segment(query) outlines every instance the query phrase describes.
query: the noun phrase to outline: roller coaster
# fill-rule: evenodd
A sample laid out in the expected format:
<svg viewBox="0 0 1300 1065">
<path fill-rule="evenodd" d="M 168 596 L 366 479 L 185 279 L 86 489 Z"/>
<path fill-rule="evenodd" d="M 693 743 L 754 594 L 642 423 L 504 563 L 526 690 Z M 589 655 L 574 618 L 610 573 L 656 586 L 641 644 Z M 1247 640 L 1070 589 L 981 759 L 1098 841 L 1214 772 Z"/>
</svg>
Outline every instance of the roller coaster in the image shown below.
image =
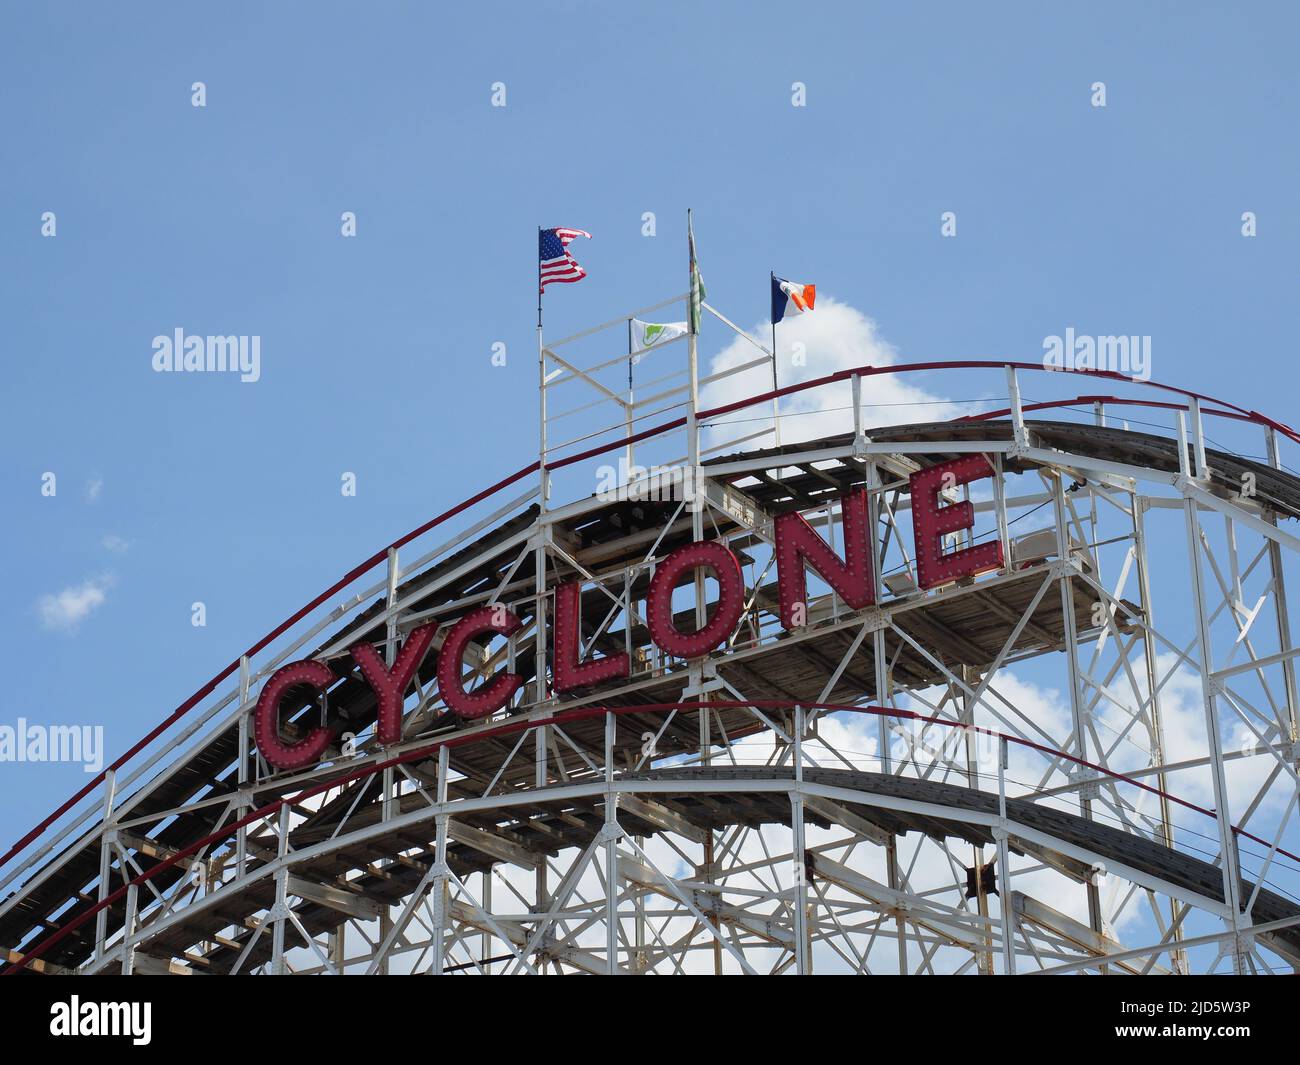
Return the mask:
<svg viewBox="0 0 1300 1065">
<path fill-rule="evenodd" d="M 629 355 L 609 347 L 628 318 L 687 301 L 685 295 L 539 347 L 539 458 L 376 552 L 240 655 L 5 854 L 0 864 L 0 973 L 37 974 L 1102 973 L 1293 972 L 1300 963 L 1296 678 L 1285 584 L 1299 554 L 1300 479 L 1283 462 L 1297 432 L 1248 408 L 1106 371 L 1046 372 L 1041 364 L 993 359 L 860 366 L 706 406 L 711 389 L 779 357 L 707 305 L 705 311 L 753 348 L 753 361 L 703 375 L 693 332 L 648 350 L 668 373 L 634 393 L 622 383 Z M 977 410 L 944 420 L 877 425 L 874 388 L 897 377 L 978 396 Z M 836 432 L 799 439 L 802 409 L 836 415 Z M 632 472 L 626 483 L 591 491 L 611 458 Z M 805 551 L 781 552 L 783 529 L 799 529 Z M 1064 396 L 1022 396 L 1029 383 L 1064 388 Z M 587 392 L 562 411 L 556 397 Z"/>
</svg>

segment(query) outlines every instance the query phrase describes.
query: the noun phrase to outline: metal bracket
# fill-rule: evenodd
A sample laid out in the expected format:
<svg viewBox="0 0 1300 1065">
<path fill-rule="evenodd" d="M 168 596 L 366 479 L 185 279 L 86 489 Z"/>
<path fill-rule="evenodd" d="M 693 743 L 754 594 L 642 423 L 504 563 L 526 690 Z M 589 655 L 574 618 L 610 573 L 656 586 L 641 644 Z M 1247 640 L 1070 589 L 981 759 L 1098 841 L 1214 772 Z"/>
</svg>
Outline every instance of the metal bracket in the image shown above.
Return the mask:
<svg viewBox="0 0 1300 1065">
<path fill-rule="evenodd" d="M 1100 791 L 1097 772 L 1084 767 L 1075 767 L 1069 771 L 1067 775 L 1073 785 L 1077 785 L 1077 793 L 1081 799 L 1099 799 Z"/>
<path fill-rule="evenodd" d="M 1076 558 L 1071 554 L 1069 558 L 1056 558 L 1049 561 L 1048 566 L 1052 577 L 1057 578 L 1071 577 L 1081 574 L 1082 570 Z"/>
<path fill-rule="evenodd" d="M 682 699 L 686 700 L 699 697 L 707 693 L 723 690 L 725 686 L 723 680 L 718 677 L 716 663 L 707 660 L 702 663 L 700 684 L 689 681 L 682 690 Z"/>
<path fill-rule="evenodd" d="M 861 615 L 860 620 L 867 633 L 871 634 L 888 628 L 890 623 L 890 616 L 877 605 L 866 609 Z"/>
</svg>

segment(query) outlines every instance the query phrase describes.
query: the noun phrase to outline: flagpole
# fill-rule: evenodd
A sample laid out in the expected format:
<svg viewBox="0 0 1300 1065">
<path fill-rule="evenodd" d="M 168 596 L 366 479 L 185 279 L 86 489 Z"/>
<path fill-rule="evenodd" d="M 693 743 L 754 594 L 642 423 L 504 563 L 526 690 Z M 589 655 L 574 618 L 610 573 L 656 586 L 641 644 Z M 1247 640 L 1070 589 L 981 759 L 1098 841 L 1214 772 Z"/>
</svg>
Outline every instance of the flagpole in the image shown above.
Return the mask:
<svg viewBox="0 0 1300 1065">
<path fill-rule="evenodd" d="M 688 450 L 693 477 L 698 473 L 699 452 L 697 414 L 698 403 L 697 331 L 699 323 L 696 312 L 697 292 L 697 271 L 693 232 L 692 210 L 688 208 L 688 247 L 689 269 L 688 308 L 688 363 L 689 373 Z M 696 537 L 698 541 L 700 530 L 696 529 Z"/>
<path fill-rule="evenodd" d="M 633 320 L 629 317 L 628 322 L 628 398 L 625 410 L 625 419 L 626 435 L 630 438 L 632 434 L 632 416 L 634 400 L 633 383 Z M 633 461 L 633 445 L 629 439 L 626 446 L 627 476 L 630 482 Z"/>
<path fill-rule="evenodd" d="M 693 539 L 698 542 L 703 539 L 703 508 L 697 494 L 702 491 L 698 417 L 699 386 L 698 381 L 698 351 L 697 334 L 701 317 L 697 310 L 699 273 L 693 235 L 693 222 L 692 211 L 688 209 L 689 286 L 687 323 L 689 379 L 689 402 L 687 423 L 688 443 Z M 697 595 L 696 616 L 697 626 L 702 629 L 707 621 L 703 599 L 703 575 L 696 571 L 696 589 Z M 708 756 L 706 752 L 704 756 L 707 764 Z"/>
<path fill-rule="evenodd" d="M 778 377 L 776 333 L 776 316 L 773 310 L 771 314 L 772 364 L 773 392 L 779 390 Z M 781 437 L 779 423 L 779 415 L 778 398 L 773 396 L 774 441 L 777 447 L 781 447 Z M 770 272 L 771 284 L 769 292 L 769 302 L 771 302 L 771 294 L 776 282 L 774 271 Z M 777 475 L 778 479 L 780 475 L 779 469 Z"/>
<path fill-rule="evenodd" d="M 689 473 L 690 477 L 688 499 L 692 523 L 692 540 L 698 543 L 704 539 L 704 521 L 703 490 L 698 419 L 698 354 L 697 333 L 701 316 L 697 311 L 699 273 L 694 243 L 692 211 L 688 208 L 689 277 L 687 319 L 688 355 L 690 388 L 688 414 Z M 706 705 L 698 713 L 699 752 L 701 764 L 709 766 L 712 760 L 711 717 Z M 707 622 L 706 588 L 703 569 L 696 569 L 694 579 L 696 629 L 703 629 Z M 691 659 L 688 670 L 688 688 L 707 704 L 709 696 L 704 690 L 704 673 L 701 659 Z M 710 869 L 714 860 L 714 833 L 709 830 L 704 841 L 704 866 Z M 721 941 L 715 931 L 714 954 L 714 974 L 721 974 Z"/>
<path fill-rule="evenodd" d="M 777 389 L 776 342 L 776 316 L 773 309 L 771 315 L 772 363 L 773 389 Z M 769 296 L 771 305 L 771 297 L 776 281 L 774 272 L 770 272 L 770 283 Z"/>
<path fill-rule="evenodd" d="M 692 524 L 693 540 L 698 542 L 703 539 L 704 513 L 698 493 L 702 491 L 698 419 L 698 375 L 697 334 L 701 317 L 697 310 L 699 272 L 694 242 L 692 212 L 688 207 L 688 230 L 689 276 L 687 325 L 688 329 L 689 401 L 687 422 Z M 695 579 L 697 628 L 703 628 L 708 620 L 704 600 L 704 580 L 702 572 L 697 569 Z M 706 740 L 708 724 L 708 712 L 701 712 L 701 753 L 704 764 L 708 765 L 711 760 Z"/>
<path fill-rule="evenodd" d="M 539 364 L 539 510 L 533 547 L 535 576 L 534 581 L 534 703 L 539 707 L 548 699 L 546 618 L 547 586 L 547 557 L 543 524 L 548 503 L 546 369 L 543 333 L 543 312 L 541 252 L 541 235 L 544 227 L 538 226 L 538 274 L 537 333 Z M 548 726 L 542 725 L 536 729 L 534 745 L 534 779 L 539 786 L 546 784 L 548 777 L 547 751 L 550 738 Z M 537 897 L 542 900 L 545 896 L 545 870 L 539 870 L 537 881 Z"/>
<path fill-rule="evenodd" d="M 543 309 L 540 247 L 543 227 L 538 227 L 538 245 L 539 249 L 538 264 L 537 333 L 539 364 L 539 456 L 540 492 L 539 505 L 542 512 L 546 510 L 548 492 L 547 487 L 548 476 L 546 463 L 547 455 L 547 442 L 546 419 L 547 414 L 546 393 L 546 364 L 543 337 Z"/>
</svg>

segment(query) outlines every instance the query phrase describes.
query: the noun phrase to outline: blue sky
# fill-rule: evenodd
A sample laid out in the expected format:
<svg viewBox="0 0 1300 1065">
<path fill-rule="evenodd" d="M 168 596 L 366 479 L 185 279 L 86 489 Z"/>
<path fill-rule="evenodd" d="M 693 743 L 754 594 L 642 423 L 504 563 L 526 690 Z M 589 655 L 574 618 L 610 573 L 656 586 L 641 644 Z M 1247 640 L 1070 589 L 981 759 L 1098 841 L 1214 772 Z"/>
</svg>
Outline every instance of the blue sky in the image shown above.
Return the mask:
<svg viewBox="0 0 1300 1065">
<path fill-rule="evenodd" d="M 0 49 L 0 304 L 6 371 L 0 438 L 6 601 L 0 626 L 11 663 L 2 718 L 105 725 L 110 756 L 123 749 L 241 650 L 373 550 L 535 456 L 535 227 L 573 225 L 594 233 L 574 249 L 591 277 L 547 296 L 548 331 L 567 332 L 685 289 L 684 211 L 692 207 L 711 302 L 745 326 L 765 317 L 769 267 L 869 314 L 903 359 L 1001 355 L 1037 360 L 1043 336 L 1064 331 L 1152 335 L 1155 376 L 1288 419 L 1297 211 L 1296 11 L 1278 3 L 1235 9 L 1190 3 L 971 6 L 509 3 L 487 7 L 407 4 L 133 5 L 128 13 L 85 3 L 6 8 Z M 151 372 L 152 337 L 176 330 L 262 337 L 262 380 Z M 77 766 L 3 766 L 0 841 L 9 842 L 86 779 Z M 42 598 L 91 584 L 103 598 L 72 628 L 43 625 Z M 958 237 L 940 238 L 941 212 L 957 212 Z M 357 212 L 358 237 L 340 237 L 341 212 Z M 357 498 L 340 496 L 341 472 L 358 474 Z M 1241 237 L 1241 212 L 1257 213 L 1259 236 Z M 1089 106 L 1092 82 L 1106 82 L 1107 107 Z M 206 603 L 207 627 L 190 625 L 191 602 Z M 505 82 L 508 106 L 490 107 L 490 86 Z M 507 343 L 508 366 L 490 365 L 493 342 Z M 657 213 L 658 236 L 641 236 L 643 212 Z M 794 81 L 807 84 L 807 107 L 790 106 Z M 207 107 L 190 106 L 194 81 L 206 83 Z M 55 498 L 39 492 L 44 471 L 59 477 Z M 57 214 L 57 237 L 40 234 L 45 211 Z"/>
</svg>

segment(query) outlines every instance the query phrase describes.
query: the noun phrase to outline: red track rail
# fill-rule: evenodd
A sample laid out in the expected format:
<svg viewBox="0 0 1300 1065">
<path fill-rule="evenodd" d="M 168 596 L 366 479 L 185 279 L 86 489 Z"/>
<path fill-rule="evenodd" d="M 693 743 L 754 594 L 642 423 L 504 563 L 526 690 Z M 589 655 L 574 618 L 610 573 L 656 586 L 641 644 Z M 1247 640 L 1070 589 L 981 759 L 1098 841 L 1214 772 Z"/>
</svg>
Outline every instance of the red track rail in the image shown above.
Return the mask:
<svg viewBox="0 0 1300 1065">
<path fill-rule="evenodd" d="M 108 772 L 118 770 L 238 671 L 240 659 L 255 655 L 342 589 L 386 560 L 389 550 L 399 548 L 505 488 L 540 470 L 542 464 L 534 462 L 433 518 L 369 557 L 251 646 L 182 703 L 132 747 L 93 778 L 20 839 L 0 859 L 2 868 L 54 823 L 104 782 Z M 983 369 L 1012 367 L 1018 370 L 1075 374 L 1148 387 L 1219 405 L 1227 410 L 1205 409 L 1201 413 L 1253 422 L 1272 429 L 1300 445 L 1300 433 L 1264 415 L 1203 394 L 1152 381 L 1140 381 L 1112 371 L 1068 369 L 1054 370 L 1037 363 L 988 360 L 945 360 L 876 367 L 870 365 L 848 369 L 699 412 L 697 418 L 702 421 L 777 398 L 859 376 L 866 377 L 949 369 Z M 547 469 L 559 469 L 681 427 L 687 419 L 682 417 L 548 464 Z M 1034 404 L 1021 409 L 1037 409 L 1066 404 L 1062 401 L 1056 404 Z M 1142 404 L 1139 400 L 1106 399 L 1105 402 Z M 998 416 L 990 414 L 956 419 L 962 421 Z M 1174 407 L 1178 405 L 1151 402 L 1147 406 Z"/>
<path fill-rule="evenodd" d="M 1080 395 L 1071 400 L 1058 400 L 1022 404 L 1022 414 L 1040 410 L 1068 408 L 1086 404 L 1099 403 L 1110 406 L 1125 405 L 1185 411 L 1185 405 L 1175 403 L 1125 398 L 1107 395 Z M 962 416 L 954 420 L 958 422 L 973 422 L 989 420 L 1007 416 L 1012 413 L 1009 407 L 1004 409 Z M 1247 415 L 1211 408 L 1203 408 L 1201 413 L 1241 421 L 1250 422 L 1254 420 Z"/>
</svg>

